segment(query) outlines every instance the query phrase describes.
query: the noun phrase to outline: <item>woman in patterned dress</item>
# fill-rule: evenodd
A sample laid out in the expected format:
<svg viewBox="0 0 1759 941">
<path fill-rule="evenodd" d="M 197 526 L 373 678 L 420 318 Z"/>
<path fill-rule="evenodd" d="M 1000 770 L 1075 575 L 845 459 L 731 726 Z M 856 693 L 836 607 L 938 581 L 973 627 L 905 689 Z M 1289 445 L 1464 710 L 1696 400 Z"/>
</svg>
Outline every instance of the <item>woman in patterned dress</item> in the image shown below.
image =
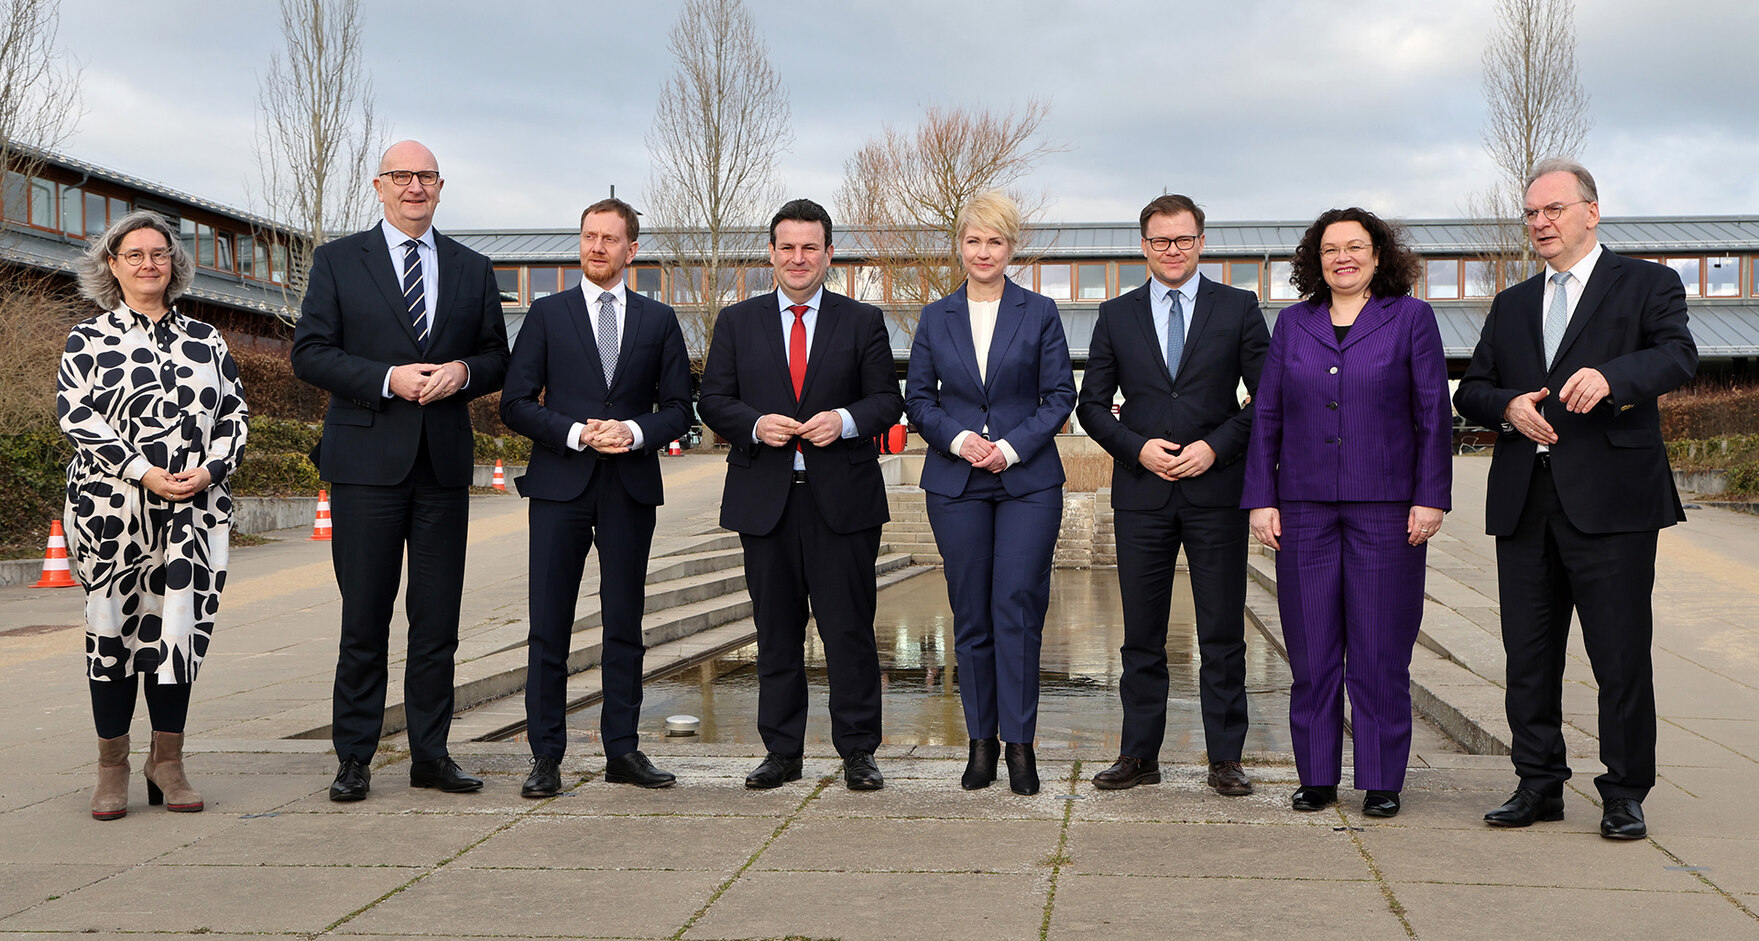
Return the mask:
<svg viewBox="0 0 1759 941">
<path fill-rule="evenodd" d="M 140 674 L 146 674 L 145 693 L 153 734 L 144 770 L 150 802 L 181 812 L 201 811 L 204 804 L 183 773 L 182 747 L 191 686 L 208 646 L 225 578 L 232 505 L 225 478 L 236 466 L 247 435 L 247 412 L 234 362 L 216 328 L 178 313 L 171 305 L 191 284 L 194 265 L 168 221 L 154 213 L 137 210 L 123 217 L 92 243 L 79 264 L 80 291 L 106 311 L 72 328 L 57 376 L 57 408 L 61 427 L 76 449 L 68 470 L 65 522 L 74 572 L 86 591 L 87 671 L 99 744 L 99 775 L 90 810 L 101 821 L 127 814 L 129 732 Z"/>
</svg>

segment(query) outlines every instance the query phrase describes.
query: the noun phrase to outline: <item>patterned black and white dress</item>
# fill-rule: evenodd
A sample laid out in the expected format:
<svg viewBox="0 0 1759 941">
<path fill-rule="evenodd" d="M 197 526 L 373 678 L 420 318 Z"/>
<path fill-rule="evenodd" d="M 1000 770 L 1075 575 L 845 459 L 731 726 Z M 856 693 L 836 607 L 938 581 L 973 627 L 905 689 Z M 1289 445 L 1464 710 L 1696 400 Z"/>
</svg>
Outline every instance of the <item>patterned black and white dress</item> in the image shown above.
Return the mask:
<svg viewBox="0 0 1759 941">
<path fill-rule="evenodd" d="M 76 325 L 70 333 L 57 377 L 57 404 L 60 426 L 76 448 L 68 469 L 65 523 L 73 572 L 86 590 L 88 678 L 101 681 L 119 680 L 138 672 L 153 672 L 160 683 L 191 683 L 208 648 L 226 574 L 232 503 L 225 478 L 236 466 L 247 435 L 247 413 L 235 363 L 217 329 L 172 310 L 156 322 L 124 306 Z M 177 473 L 202 466 L 210 470 L 213 485 L 185 501 L 167 501 L 143 487 L 139 479 L 153 466 Z"/>
</svg>

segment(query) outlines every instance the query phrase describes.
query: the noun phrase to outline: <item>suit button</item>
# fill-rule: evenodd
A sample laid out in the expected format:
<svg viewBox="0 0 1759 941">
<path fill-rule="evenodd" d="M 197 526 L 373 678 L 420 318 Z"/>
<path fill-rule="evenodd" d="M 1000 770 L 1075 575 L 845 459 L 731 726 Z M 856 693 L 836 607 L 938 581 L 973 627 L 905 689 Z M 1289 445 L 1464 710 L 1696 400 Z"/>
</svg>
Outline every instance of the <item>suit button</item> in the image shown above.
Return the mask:
<svg viewBox="0 0 1759 941">
<path fill-rule="evenodd" d="M 1335 374 L 1339 372 L 1338 367 L 1333 366 L 1328 369 L 1328 374 Z"/>
<path fill-rule="evenodd" d="M 1171 398 L 1176 399 L 1179 397 L 1179 393 L 1175 392 L 1171 393 Z"/>
<path fill-rule="evenodd" d="M 980 412 L 987 413 L 987 405 L 980 405 Z"/>
<path fill-rule="evenodd" d="M 1339 403 L 1334 401 L 1327 404 L 1328 409 L 1335 410 L 1339 408 Z"/>
</svg>

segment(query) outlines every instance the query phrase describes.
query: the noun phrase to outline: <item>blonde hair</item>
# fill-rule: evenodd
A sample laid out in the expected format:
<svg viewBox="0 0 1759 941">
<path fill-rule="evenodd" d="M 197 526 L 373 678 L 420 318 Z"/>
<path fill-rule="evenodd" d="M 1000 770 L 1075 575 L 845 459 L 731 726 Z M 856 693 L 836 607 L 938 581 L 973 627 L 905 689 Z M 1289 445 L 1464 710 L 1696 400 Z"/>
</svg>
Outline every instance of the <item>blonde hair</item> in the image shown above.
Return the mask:
<svg viewBox="0 0 1759 941">
<path fill-rule="evenodd" d="M 975 228 L 991 230 L 999 234 L 1008 242 L 1011 255 L 1018 250 L 1022 235 L 1022 222 L 1018 206 L 1009 196 L 1000 190 L 989 190 L 975 196 L 960 209 L 955 220 L 956 242 L 961 241 L 968 229 Z"/>
</svg>

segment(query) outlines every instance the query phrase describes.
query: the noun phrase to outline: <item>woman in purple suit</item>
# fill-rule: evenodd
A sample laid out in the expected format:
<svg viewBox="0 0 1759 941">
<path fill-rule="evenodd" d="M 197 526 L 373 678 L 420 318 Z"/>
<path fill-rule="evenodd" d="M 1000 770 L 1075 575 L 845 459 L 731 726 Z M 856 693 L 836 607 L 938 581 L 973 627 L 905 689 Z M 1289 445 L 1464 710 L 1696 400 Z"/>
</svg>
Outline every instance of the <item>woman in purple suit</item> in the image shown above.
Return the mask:
<svg viewBox="0 0 1759 941">
<path fill-rule="evenodd" d="M 1395 228 L 1362 208 L 1328 210 L 1307 229 L 1295 251 L 1291 281 L 1305 300 L 1280 312 L 1257 394 L 1242 503 L 1257 539 L 1277 552 L 1278 602 L 1292 673 L 1290 728 L 1301 784 L 1292 797 L 1293 809 L 1313 812 L 1336 802 L 1341 772 L 1344 690 L 1348 689 L 1353 713 L 1355 786 L 1365 790 L 1364 814 L 1389 818 L 1398 812 L 1411 739 L 1410 660 L 1422 616 L 1426 547 L 1450 507 L 1452 418 L 1443 350 L 1433 309 L 1408 293 L 1418 278 L 1420 260 L 1401 245 Z"/>
</svg>

